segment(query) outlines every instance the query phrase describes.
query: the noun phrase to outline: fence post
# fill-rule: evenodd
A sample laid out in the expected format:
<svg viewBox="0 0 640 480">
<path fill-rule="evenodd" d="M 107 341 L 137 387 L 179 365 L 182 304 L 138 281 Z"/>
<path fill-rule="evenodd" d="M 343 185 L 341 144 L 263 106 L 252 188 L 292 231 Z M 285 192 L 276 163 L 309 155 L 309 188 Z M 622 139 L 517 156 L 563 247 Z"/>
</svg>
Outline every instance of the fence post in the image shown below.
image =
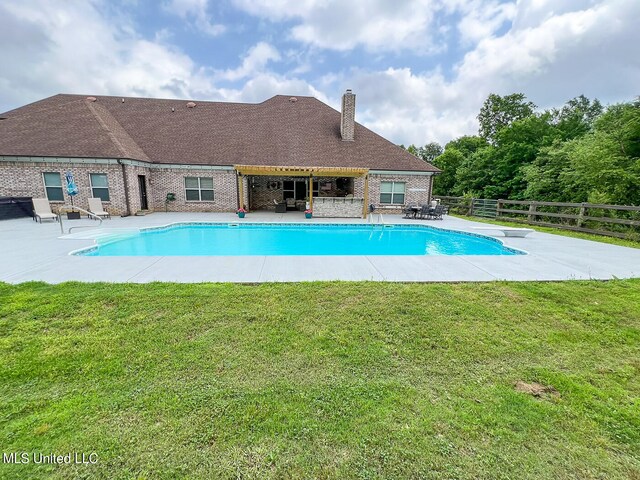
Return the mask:
<svg viewBox="0 0 640 480">
<path fill-rule="evenodd" d="M 473 216 L 474 204 L 475 199 L 472 196 L 470 204 L 468 216 Z"/>
<path fill-rule="evenodd" d="M 579 212 L 576 224 L 577 227 L 582 227 L 582 226 L 584 222 L 584 218 L 586 209 L 585 203 L 582 203 Z"/>
<path fill-rule="evenodd" d="M 536 213 L 537 209 L 537 203 L 534 201 L 532 201 L 529 207 L 528 222 L 531 223 L 535 222 Z"/>
</svg>

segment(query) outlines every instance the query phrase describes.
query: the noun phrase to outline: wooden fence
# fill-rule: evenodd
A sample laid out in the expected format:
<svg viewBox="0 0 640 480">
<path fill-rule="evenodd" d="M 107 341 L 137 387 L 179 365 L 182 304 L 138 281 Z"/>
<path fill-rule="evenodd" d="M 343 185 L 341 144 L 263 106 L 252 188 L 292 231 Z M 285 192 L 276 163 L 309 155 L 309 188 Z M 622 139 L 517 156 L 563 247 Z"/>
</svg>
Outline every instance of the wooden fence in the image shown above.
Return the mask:
<svg viewBox="0 0 640 480">
<path fill-rule="evenodd" d="M 453 212 L 466 215 L 500 219 L 521 223 L 559 228 L 569 230 L 623 238 L 640 238 L 640 206 L 609 205 L 605 204 L 575 203 L 509 200 L 501 199 L 497 200 L 442 196 L 440 201 Z"/>
</svg>

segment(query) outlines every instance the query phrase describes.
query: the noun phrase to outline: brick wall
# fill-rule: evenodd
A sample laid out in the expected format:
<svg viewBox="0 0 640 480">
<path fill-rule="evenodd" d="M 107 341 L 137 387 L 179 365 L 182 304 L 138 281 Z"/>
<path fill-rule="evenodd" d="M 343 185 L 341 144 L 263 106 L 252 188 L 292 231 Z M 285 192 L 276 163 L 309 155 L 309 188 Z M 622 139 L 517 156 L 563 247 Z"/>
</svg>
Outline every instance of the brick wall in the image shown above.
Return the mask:
<svg viewBox="0 0 640 480">
<path fill-rule="evenodd" d="M 88 210 L 88 198 L 93 197 L 90 186 L 89 173 L 106 173 L 108 181 L 110 200 L 103 203 L 103 208 L 113 215 L 122 215 L 126 210 L 121 165 L 105 165 L 101 164 L 87 165 L 60 163 L 35 163 L 13 162 L 0 162 L 0 196 L 27 196 L 37 198 L 46 198 L 42 173 L 47 172 L 60 173 L 61 179 L 64 201 L 50 202 L 52 211 L 56 212 L 59 207 L 65 204 L 70 204 L 71 200 L 66 191 L 66 181 L 64 176 L 67 171 L 71 171 L 79 191 L 73 198 L 74 205 Z"/>
<path fill-rule="evenodd" d="M 150 177 L 149 206 L 158 211 L 164 211 L 167 193 L 175 193 L 176 200 L 168 203 L 167 207 L 168 211 L 189 212 L 216 212 L 235 211 L 237 207 L 237 184 L 235 171 L 220 170 L 174 169 L 153 169 Z M 207 177 L 213 179 L 214 201 L 186 201 L 185 177 Z"/>
<path fill-rule="evenodd" d="M 176 200 L 168 204 L 168 211 L 197 212 L 214 212 L 235 211 L 237 207 L 237 178 L 234 170 L 162 169 L 151 169 L 141 166 L 124 165 L 129 197 L 130 214 L 134 214 L 141 209 L 138 175 L 145 175 L 149 210 L 165 211 L 166 193 L 175 193 Z M 93 196 L 90 186 L 89 173 L 106 173 L 111 201 L 103 202 L 104 209 L 113 215 L 123 215 L 127 210 L 121 165 L 61 163 L 0 162 L 0 196 L 28 196 L 36 198 L 45 198 L 45 191 L 42 172 L 56 172 L 60 174 L 65 202 L 51 202 L 53 211 L 70 200 L 66 192 L 65 172 L 71 171 L 80 193 L 74 197 L 74 205 L 87 209 L 88 198 Z M 385 181 L 405 182 L 405 204 L 424 204 L 430 202 L 433 176 L 414 176 L 369 174 L 369 202 L 380 206 L 380 182 Z M 252 193 L 252 208 L 274 208 L 273 199 L 282 200 L 282 183 L 287 177 L 258 177 L 253 181 L 261 187 Z M 214 180 L 214 201 L 186 201 L 185 177 L 209 177 Z M 356 198 L 364 198 L 364 177 L 353 178 L 353 193 Z M 335 195 L 335 178 L 320 177 L 319 182 L 330 180 L 334 186 L 330 191 L 320 191 L 320 196 Z M 243 177 L 245 204 L 249 206 L 248 197 L 250 177 Z M 280 181 L 280 189 L 266 190 L 266 181 Z M 411 192 L 414 188 L 427 190 L 423 192 Z"/>
<path fill-rule="evenodd" d="M 380 203 L 380 186 L 381 182 L 392 181 L 405 183 L 405 205 L 416 204 L 420 205 L 429 203 L 431 196 L 432 182 L 433 176 L 425 175 L 385 175 L 371 174 L 369 177 L 369 203 L 378 206 L 386 205 Z M 411 192 L 411 189 L 425 189 L 426 191 Z M 396 210 L 400 211 L 403 205 L 399 205 Z"/>
<path fill-rule="evenodd" d="M 142 209 L 141 202 L 140 188 L 138 176 L 141 175 L 145 176 L 145 180 L 147 191 L 147 196 L 148 210 L 152 212 L 155 208 L 151 200 L 153 188 L 149 181 L 153 177 L 154 173 L 151 169 L 144 167 L 128 165 L 125 165 L 125 172 L 126 180 L 129 196 L 129 202 L 130 214 L 134 214 Z"/>
</svg>

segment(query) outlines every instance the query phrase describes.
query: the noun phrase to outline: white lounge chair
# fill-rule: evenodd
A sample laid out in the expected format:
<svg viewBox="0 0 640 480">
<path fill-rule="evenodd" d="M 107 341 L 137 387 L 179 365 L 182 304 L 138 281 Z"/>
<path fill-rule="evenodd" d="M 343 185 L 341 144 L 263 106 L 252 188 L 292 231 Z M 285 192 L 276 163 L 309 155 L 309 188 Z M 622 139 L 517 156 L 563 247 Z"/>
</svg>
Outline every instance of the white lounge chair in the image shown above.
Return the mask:
<svg viewBox="0 0 640 480">
<path fill-rule="evenodd" d="M 100 198 L 88 198 L 89 207 L 89 211 L 94 215 L 100 217 L 105 217 L 110 219 L 110 214 L 102 208 L 102 202 Z"/>
<path fill-rule="evenodd" d="M 505 237 L 524 237 L 530 233 L 536 231 L 528 228 L 521 228 L 507 227 L 495 226 L 493 227 L 472 227 L 473 229 L 480 230 L 495 230 L 502 231 Z"/>
<path fill-rule="evenodd" d="M 58 216 L 52 212 L 48 199 L 44 198 L 33 198 L 32 200 L 34 211 L 34 219 L 36 222 L 39 218 L 41 224 L 43 219 L 50 219 L 58 221 Z"/>
</svg>

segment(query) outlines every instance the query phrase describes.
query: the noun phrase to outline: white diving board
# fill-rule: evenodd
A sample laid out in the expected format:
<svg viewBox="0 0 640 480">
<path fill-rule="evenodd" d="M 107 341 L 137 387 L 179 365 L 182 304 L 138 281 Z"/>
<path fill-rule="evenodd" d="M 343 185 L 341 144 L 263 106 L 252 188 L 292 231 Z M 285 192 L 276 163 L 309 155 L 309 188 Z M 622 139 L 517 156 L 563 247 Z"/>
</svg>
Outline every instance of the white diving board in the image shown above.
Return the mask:
<svg viewBox="0 0 640 480">
<path fill-rule="evenodd" d="M 480 230 L 493 230 L 502 231 L 505 237 L 524 237 L 530 233 L 536 231 L 528 228 L 520 228 L 497 226 L 491 227 L 472 227 L 473 229 Z"/>
</svg>

